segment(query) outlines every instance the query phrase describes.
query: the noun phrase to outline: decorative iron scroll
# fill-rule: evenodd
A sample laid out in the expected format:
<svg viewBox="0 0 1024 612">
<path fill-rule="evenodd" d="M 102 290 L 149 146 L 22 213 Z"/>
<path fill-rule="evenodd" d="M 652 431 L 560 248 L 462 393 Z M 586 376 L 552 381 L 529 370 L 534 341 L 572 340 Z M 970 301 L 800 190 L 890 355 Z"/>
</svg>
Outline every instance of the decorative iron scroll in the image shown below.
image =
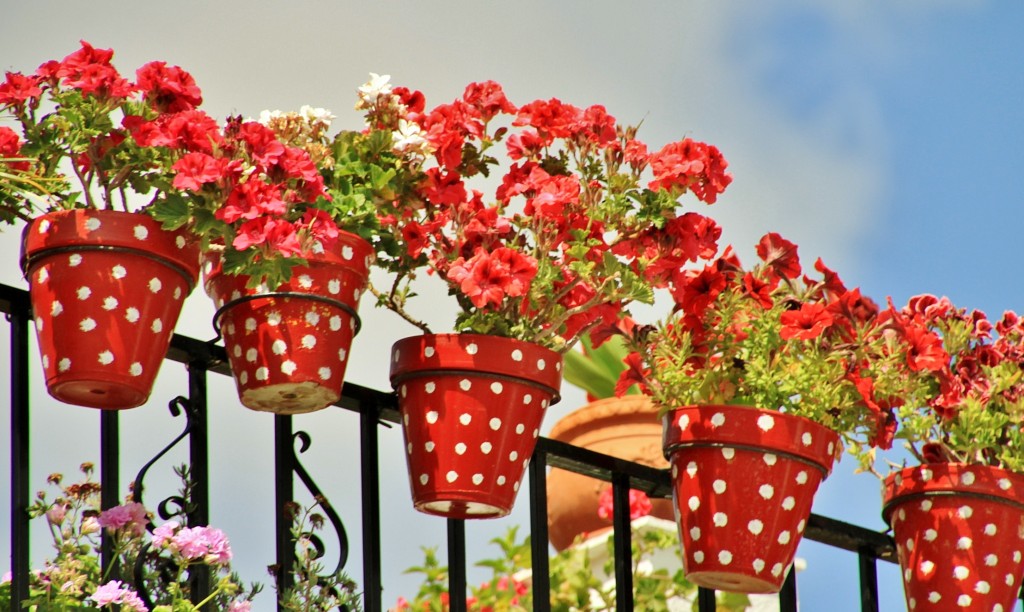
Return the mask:
<svg viewBox="0 0 1024 612">
<path fill-rule="evenodd" d="M 299 431 L 293 434 L 293 440 L 299 441 L 300 445 L 297 453 L 293 445 L 292 450 L 292 464 L 293 470 L 309 492 L 318 503 L 337 535 L 339 548 L 338 561 L 333 574 L 341 571 L 347 562 L 349 549 L 347 534 L 342 520 L 298 458 L 299 454 L 306 452 L 311 444 L 311 437 L 306 431 Z M 315 558 L 322 558 L 326 551 L 325 545 L 320 537 L 311 531 L 300 534 L 308 539 L 316 552 Z"/>
<path fill-rule="evenodd" d="M 148 608 L 152 609 L 154 606 L 147 583 L 146 568 L 147 561 L 152 562 L 157 576 L 150 576 L 150 581 L 165 584 L 175 579 L 178 568 L 174 562 L 150 549 L 148 542 L 140 550 L 134 566 L 133 580 L 136 591 Z M 191 434 L 200 417 L 199 412 L 188 399 L 178 395 L 167 404 L 173 418 L 185 414 L 186 423 L 183 431 L 141 468 L 135 478 L 132 488 L 133 501 L 144 504 L 143 495 L 144 489 L 143 480 L 151 467 L 172 449 Z M 171 495 L 162 500 L 157 507 L 157 514 L 162 520 L 167 521 L 177 517 L 187 517 L 189 512 L 188 501 L 183 495 Z M 146 527 L 151 534 L 155 529 L 155 525 L 151 520 Z"/>
</svg>

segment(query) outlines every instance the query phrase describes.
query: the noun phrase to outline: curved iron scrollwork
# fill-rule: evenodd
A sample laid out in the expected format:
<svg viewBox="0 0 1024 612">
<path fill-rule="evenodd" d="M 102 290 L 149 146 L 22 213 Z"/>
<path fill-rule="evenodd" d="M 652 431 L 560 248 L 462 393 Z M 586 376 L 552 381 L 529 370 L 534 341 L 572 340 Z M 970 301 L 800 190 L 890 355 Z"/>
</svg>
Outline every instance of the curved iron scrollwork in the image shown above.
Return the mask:
<svg viewBox="0 0 1024 612">
<path fill-rule="evenodd" d="M 133 568 L 133 581 L 137 593 L 148 608 L 152 609 L 155 605 L 150 596 L 150 585 L 166 584 L 176 579 L 178 565 L 170 559 L 160 555 L 147 543 L 140 549 Z M 144 479 L 150 468 L 173 448 L 190 435 L 196 424 L 199 414 L 188 399 L 178 395 L 167 404 L 173 418 L 185 414 L 186 423 L 183 431 L 141 468 L 133 481 L 132 495 L 134 502 L 143 503 Z M 182 495 L 171 495 L 162 500 L 157 506 L 157 514 L 162 520 L 166 521 L 179 517 L 186 517 L 189 511 L 188 500 Z M 146 527 L 151 534 L 157 527 L 151 520 Z M 147 563 L 151 573 L 147 574 Z"/>
<path fill-rule="evenodd" d="M 307 451 L 312 443 L 310 435 L 304 431 L 298 431 L 293 434 L 293 441 L 297 440 L 300 444 L 297 452 L 295 446 L 292 447 L 292 469 L 318 504 L 337 535 L 339 548 L 338 561 L 333 574 L 340 572 L 348 561 L 348 540 L 346 531 L 342 520 L 300 461 L 298 455 Z M 327 553 L 323 540 L 311 529 L 300 534 L 309 541 L 315 552 L 314 558 L 320 559 Z"/>
</svg>

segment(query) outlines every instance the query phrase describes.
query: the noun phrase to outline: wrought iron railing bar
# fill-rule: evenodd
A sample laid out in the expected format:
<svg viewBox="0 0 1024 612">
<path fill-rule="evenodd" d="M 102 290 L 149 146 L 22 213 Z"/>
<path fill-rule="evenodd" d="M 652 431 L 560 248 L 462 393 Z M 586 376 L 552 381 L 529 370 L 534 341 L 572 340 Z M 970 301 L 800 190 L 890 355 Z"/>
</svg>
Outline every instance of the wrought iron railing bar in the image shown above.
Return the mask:
<svg viewBox="0 0 1024 612">
<path fill-rule="evenodd" d="M 804 535 L 806 539 L 859 554 L 866 554 L 874 558 L 892 563 L 898 563 L 894 541 L 889 535 L 845 522 L 812 513 L 809 518 Z"/>
<path fill-rule="evenodd" d="M 698 612 L 715 612 L 717 607 L 716 590 L 702 587 L 698 587 L 697 598 L 698 608 Z"/>
<path fill-rule="evenodd" d="M 288 415 L 274 415 L 275 466 L 275 490 L 276 582 L 278 592 L 283 592 L 293 586 L 292 573 L 295 560 L 294 542 L 291 531 L 292 525 L 292 512 L 285 512 L 285 507 L 294 500 L 293 462 L 294 458 L 293 447 L 292 418 Z M 285 608 L 279 602 L 276 609 L 280 612 Z"/>
<path fill-rule="evenodd" d="M 616 610 L 633 610 L 632 542 L 629 494 L 631 483 L 629 475 L 621 472 L 615 472 L 612 479 L 613 497 L 613 547 L 616 588 Z"/>
<path fill-rule="evenodd" d="M 861 596 L 861 612 L 879 612 L 879 601 L 877 571 L 877 560 L 869 554 L 858 554 L 859 573 Z"/>
<path fill-rule="evenodd" d="M 536 446 L 548 454 L 548 465 L 609 482 L 615 473 L 629 475 L 632 488 L 643 491 L 650 497 L 666 498 L 672 495 L 671 483 L 667 471 L 636 463 L 565 443 L 560 441 L 541 437 Z"/>
<path fill-rule="evenodd" d="M 100 467 L 101 509 L 108 509 L 120 504 L 120 485 L 119 472 L 120 468 L 119 453 L 119 413 L 115 410 L 102 410 L 100 414 Z M 104 570 L 104 574 L 112 579 L 121 578 L 112 538 L 104 529 L 101 536 L 101 563 Z"/>
<path fill-rule="evenodd" d="M 550 590 L 547 512 L 548 506 L 546 484 L 546 453 L 542 450 L 535 450 L 529 464 L 530 496 L 530 527 L 533 606 L 534 612 L 549 612 L 551 608 L 550 601 Z"/>
<path fill-rule="evenodd" d="M 208 423 L 207 385 L 205 363 L 201 361 L 192 361 L 187 366 L 189 385 L 189 407 L 193 418 L 189 432 L 190 484 L 190 492 L 189 507 L 187 511 L 189 526 L 205 526 L 209 524 L 210 503 L 209 484 Z M 191 583 L 191 600 L 193 604 L 201 602 L 210 594 L 212 587 L 210 568 L 204 564 L 190 570 L 189 579 Z"/>
<path fill-rule="evenodd" d="M 30 502 L 31 489 L 29 465 L 30 449 L 29 380 L 29 323 L 30 317 L 27 295 L 22 295 L 20 299 L 4 302 L 0 299 L 0 307 L 7 306 L 7 317 L 10 322 L 10 439 L 11 479 L 11 566 L 12 572 L 11 593 L 13 602 L 21 601 L 29 596 L 30 543 L 28 506 Z"/>
<path fill-rule="evenodd" d="M 378 415 L 374 405 L 367 405 L 360 415 L 360 437 L 362 504 L 363 574 L 363 607 L 366 612 L 381 612 L 383 608 L 383 601 L 381 571 L 382 566 L 381 553 L 380 497 L 378 433 Z"/>
<path fill-rule="evenodd" d="M 448 541 L 449 599 L 449 612 L 467 612 L 467 603 L 465 595 L 467 582 L 466 571 L 465 532 L 465 521 L 460 519 L 447 519 Z"/>
<path fill-rule="evenodd" d="M 796 568 L 791 564 L 789 570 L 779 595 L 779 608 L 780 612 L 797 612 L 798 609 L 797 604 L 798 599 L 797 595 L 796 574 Z"/>
</svg>

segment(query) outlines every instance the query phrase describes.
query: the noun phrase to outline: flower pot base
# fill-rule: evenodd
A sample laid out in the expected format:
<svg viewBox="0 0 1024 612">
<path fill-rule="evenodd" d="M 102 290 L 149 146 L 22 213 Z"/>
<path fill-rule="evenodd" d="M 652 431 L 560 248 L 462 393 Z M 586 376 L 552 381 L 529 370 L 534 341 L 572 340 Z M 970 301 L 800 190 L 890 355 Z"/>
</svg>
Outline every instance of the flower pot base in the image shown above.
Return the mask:
<svg viewBox="0 0 1024 612">
<path fill-rule="evenodd" d="M 313 412 L 338 401 L 341 395 L 329 387 L 308 381 L 303 382 L 274 384 L 263 387 L 251 388 L 242 391 L 240 398 L 243 405 L 253 410 L 268 412 L 285 415 L 298 414 Z"/>
<path fill-rule="evenodd" d="M 102 380 L 102 374 L 96 374 L 92 375 L 82 372 L 81 379 L 71 380 L 66 377 L 61 377 L 59 382 L 47 382 L 48 391 L 52 397 L 66 403 L 93 408 L 126 407 L 133 407 L 140 406 L 148 400 L 149 389 L 134 385 L 126 384 L 122 381 L 114 381 Z"/>
<path fill-rule="evenodd" d="M 753 594 L 779 592 L 775 582 L 751 576 L 740 575 L 734 572 L 714 571 L 695 571 L 687 574 L 687 579 L 706 588 L 730 592 Z M 783 571 L 780 575 L 785 576 L 787 572 Z"/>
</svg>

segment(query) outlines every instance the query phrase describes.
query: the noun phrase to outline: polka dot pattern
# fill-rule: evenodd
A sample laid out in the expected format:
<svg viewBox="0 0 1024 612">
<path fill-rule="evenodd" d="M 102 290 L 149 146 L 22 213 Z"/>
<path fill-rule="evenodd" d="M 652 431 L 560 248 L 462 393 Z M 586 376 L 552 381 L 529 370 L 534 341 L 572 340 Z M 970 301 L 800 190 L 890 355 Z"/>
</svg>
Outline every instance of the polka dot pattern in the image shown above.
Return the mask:
<svg viewBox="0 0 1024 612">
<path fill-rule="evenodd" d="M 539 430 L 547 405 L 557 399 L 561 371 L 549 365 L 561 362 L 558 354 L 538 346 L 514 340 L 490 336 L 449 334 L 418 336 L 400 341 L 394 345 L 391 376 L 402 416 L 404 437 L 411 450 L 408 456 L 413 505 L 422 512 L 454 518 L 486 518 L 504 516 L 511 511 L 537 438 L 524 432 Z M 537 365 L 544 361 L 544 371 Z"/>
<path fill-rule="evenodd" d="M 347 363 L 347 355 L 356 331 L 356 319 L 338 304 L 314 299 L 275 296 L 237 301 L 241 298 L 267 293 L 266 288 L 246 288 L 247 277 L 221 274 L 218 256 L 208 256 L 204 272 L 205 286 L 217 309 L 224 307 L 219 323 L 242 404 L 254 410 L 286 414 L 306 413 L 324 408 L 340 399 Z M 367 283 L 365 259 L 370 253 L 369 245 L 353 235 L 344 235 L 342 244 L 359 252 L 358 265 L 343 260 L 338 252 L 307 257 L 308 266 L 295 268 L 291 278 L 276 291 L 321 296 L 346 305 L 354 311 L 358 309 L 358 298 Z"/>
<path fill-rule="evenodd" d="M 665 444 L 672 465 L 674 498 L 677 504 L 686 579 L 704 587 L 737 592 L 778 592 L 795 555 L 818 486 L 831 469 L 839 439 L 834 432 L 808 420 L 775 412 L 728 406 L 686 407 L 666 414 L 663 422 L 666 433 Z"/>
<path fill-rule="evenodd" d="M 1021 496 L 1024 492 L 1024 476 L 981 465 L 931 464 L 905 469 L 887 478 L 883 515 L 893 528 L 908 604 L 913 599 L 917 610 L 1012 610 L 1019 590 L 1024 554 L 1024 511 L 1021 507 Z"/>
<path fill-rule="evenodd" d="M 24 232 L 24 247 L 29 263 L 26 271 L 48 392 L 65 403 L 110 409 L 132 408 L 147 400 L 168 347 L 184 300 L 199 276 L 199 254 L 196 246 L 184 240 L 180 233 L 165 231 L 147 215 L 120 212 L 75 210 L 48 214 L 32 222 Z"/>
</svg>

